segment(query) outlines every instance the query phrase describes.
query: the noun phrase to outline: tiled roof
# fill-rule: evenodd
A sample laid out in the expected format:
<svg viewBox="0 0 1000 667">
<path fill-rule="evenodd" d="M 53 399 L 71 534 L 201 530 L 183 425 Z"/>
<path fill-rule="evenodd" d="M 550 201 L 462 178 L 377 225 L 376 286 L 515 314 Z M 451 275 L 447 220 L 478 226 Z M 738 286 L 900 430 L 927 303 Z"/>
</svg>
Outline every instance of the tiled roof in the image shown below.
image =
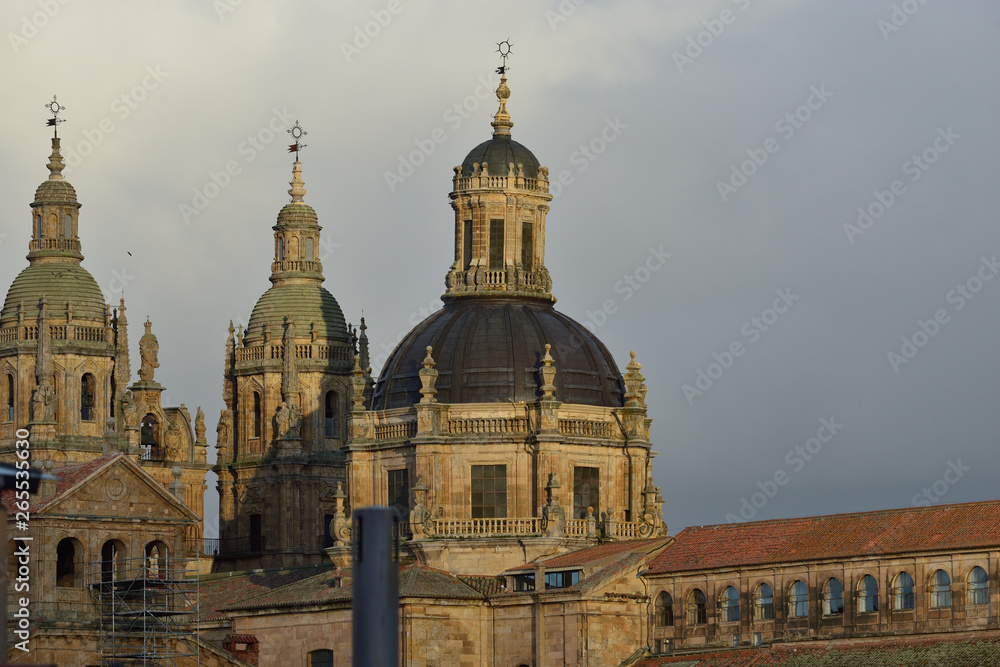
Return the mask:
<svg viewBox="0 0 1000 667">
<path fill-rule="evenodd" d="M 506 592 L 505 580 L 503 577 L 491 576 L 459 576 L 458 578 L 465 584 L 473 588 L 484 596 L 489 597 Z"/>
<path fill-rule="evenodd" d="M 229 575 L 209 575 L 200 581 L 200 606 L 203 620 L 219 619 L 226 616 L 224 609 L 235 607 L 248 600 L 288 586 L 305 579 L 321 576 L 336 568 L 331 564 L 319 566 L 267 571 L 242 572 Z"/>
<path fill-rule="evenodd" d="M 57 477 L 54 493 L 38 501 L 37 495 L 31 498 L 36 501 L 30 507 L 29 512 L 35 512 L 41 510 L 53 503 L 90 476 L 103 467 L 111 463 L 124 455 L 120 453 L 102 455 L 84 464 L 61 467 L 50 472 Z M 14 490 L 4 490 L 0 500 L 9 512 L 13 512 Z"/>
<path fill-rule="evenodd" d="M 654 560 L 646 574 L 660 574 L 698 570 L 837 558 L 847 558 L 901 553 L 986 548 L 996 548 L 1000 543 L 1000 501 L 981 502 L 777 520 L 689 527 L 677 534 L 675 541 Z"/>
<path fill-rule="evenodd" d="M 644 540 L 622 541 L 608 542 L 539 561 L 548 569 L 582 567 L 624 554 L 639 551 L 648 552 L 654 548 L 669 542 L 669 538 L 654 538 Z M 518 570 L 532 570 L 536 567 L 536 563 L 529 563 L 507 570 L 511 572 Z"/>
<path fill-rule="evenodd" d="M 664 667 L 669 665 L 690 667 L 886 667 L 923 666 L 950 667 L 993 666 L 1000 665 L 1000 635 L 996 631 L 950 637 L 877 640 L 847 644 L 818 642 L 800 643 L 793 642 L 758 648 L 734 649 L 674 656 L 649 657 L 635 663 L 635 667 Z"/>
<path fill-rule="evenodd" d="M 214 618 L 226 615 L 228 611 L 290 607 L 350 601 L 353 593 L 350 568 L 336 568 L 331 565 L 314 568 L 245 574 L 205 582 L 202 586 L 202 608 L 210 610 Z M 401 566 L 399 577 L 399 598 L 410 597 L 456 599 L 483 599 L 483 594 L 451 574 L 418 564 Z"/>
</svg>

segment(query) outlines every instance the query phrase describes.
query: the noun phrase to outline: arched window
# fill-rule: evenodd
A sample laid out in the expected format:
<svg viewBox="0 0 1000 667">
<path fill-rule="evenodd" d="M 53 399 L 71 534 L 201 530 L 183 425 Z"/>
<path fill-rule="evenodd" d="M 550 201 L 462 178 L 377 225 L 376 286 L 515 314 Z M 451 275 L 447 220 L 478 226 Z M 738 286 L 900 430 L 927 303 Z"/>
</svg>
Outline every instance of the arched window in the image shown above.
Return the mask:
<svg viewBox="0 0 1000 667">
<path fill-rule="evenodd" d="M 118 540 L 109 540 L 102 545 L 101 554 L 101 577 L 102 583 L 110 583 L 123 576 L 124 572 L 125 548 L 123 543 Z"/>
<path fill-rule="evenodd" d="M 864 575 L 858 583 L 857 592 L 858 605 L 857 609 L 858 613 L 870 613 L 878 611 L 878 584 L 874 577 L 870 575 Z"/>
<path fill-rule="evenodd" d="M 504 269 L 504 243 L 505 219 L 490 219 L 490 226 L 489 251 L 489 271 L 498 271 Z"/>
<path fill-rule="evenodd" d="M 672 596 L 668 592 L 664 591 L 657 596 L 654 611 L 654 621 L 655 625 L 663 627 L 674 626 L 673 607 Z"/>
<path fill-rule="evenodd" d="M 774 620 L 773 590 L 769 584 L 764 583 L 757 587 L 754 598 L 754 614 L 755 620 Z"/>
<path fill-rule="evenodd" d="M 989 590 L 988 577 L 986 571 L 981 567 L 977 566 L 972 569 L 967 578 L 967 604 L 972 605 L 984 605 L 989 603 Z"/>
<path fill-rule="evenodd" d="M 694 589 L 689 594 L 687 598 L 687 621 L 688 625 L 700 625 L 707 623 L 706 599 L 704 593 L 699 589 Z"/>
<path fill-rule="evenodd" d="M 284 261 L 284 241 L 283 237 L 278 237 L 277 244 L 278 244 L 277 249 L 278 261 Z"/>
<path fill-rule="evenodd" d="M 159 440 L 158 419 L 153 413 L 147 413 L 143 418 L 140 427 L 140 445 L 147 448 L 158 446 Z"/>
<path fill-rule="evenodd" d="M 161 541 L 157 540 L 147 544 L 145 548 L 145 565 L 148 576 L 163 579 L 167 577 L 167 558 L 168 550 L 166 544 Z"/>
<path fill-rule="evenodd" d="M 41 239 L 42 237 L 42 218 L 39 214 L 36 218 L 36 238 Z"/>
<path fill-rule="evenodd" d="M 910 610 L 915 608 L 914 587 L 914 581 L 911 575 L 906 572 L 901 572 L 896 577 L 893 583 L 893 610 Z"/>
<path fill-rule="evenodd" d="M 944 570 L 939 569 L 933 573 L 931 578 L 930 595 L 930 608 L 951 608 L 951 598 L 950 577 Z"/>
<path fill-rule="evenodd" d="M 257 438 L 261 437 L 262 413 L 261 397 L 259 393 L 255 391 L 253 394 L 253 422 L 252 437 Z"/>
<path fill-rule="evenodd" d="M 730 586 L 724 590 L 720 599 L 720 604 L 722 615 L 721 620 L 724 622 L 731 622 L 740 621 L 739 593 L 734 587 Z"/>
<path fill-rule="evenodd" d="M 71 215 L 67 214 L 65 217 L 65 226 L 64 235 L 66 239 L 73 239 L 73 220 Z"/>
<path fill-rule="evenodd" d="M 6 415 L 7 421 L 14 421 L 15 413 L 15 382 L 13 374 L 7 374 L 6 379 Z"/>
<path fill-rule="evenodd" d="M 843 614 L 844 609 L 843 600 L 843 588 L 841 583 L 837 578 L 832 578 L 825 583 L 823 594 L 823 611 L 824 615 L 828 615 Z"/>
<path fill-rule="evenodd" d="M 329 438 L 333 438 L 338 437 L 338 424 L 339 398 L 336 392 L 332 391 L 328 391 L 325 396 L 325 404 L 324 409 L 325 418 L 324 422 L 325 436 Z"/>
<path fill-rule="evenodd" d="M 83 577 L 77 577 L 78 569 L 77 565 L 81 558 L 82 544 L 74 538 L 64 538 L 57 545 L 57 557 L 56 586 L 62 588 L 74 588 Z"/>
<path fill-rule="evenodd" d="M 789 616 L 797 618 L 803 618 L 808 617 L 808 590 L 806 584 L 800 580 L 796 580 L 791 586 L 789 590 Z"/>
<path fill-rule="evenodd" d="M 308 667 L 333 667 L 333 651 L 329 649 L 322 649 L 313 651 L 308 654 Z"/>
<path fill-rule="evenodd" d="M 81 382 L 80 413 L 82 421 L 94 421 L 95 417 L 94 403 L 96 386 L 95 378 L 92 374 L 88 373 L 83 375 Z"/>
<path fill-rule="evenodd" d="M 314 242 L 311 237 L 307 237 L 305 243 L 305 261 L 314 261 Z"/>
</svg>

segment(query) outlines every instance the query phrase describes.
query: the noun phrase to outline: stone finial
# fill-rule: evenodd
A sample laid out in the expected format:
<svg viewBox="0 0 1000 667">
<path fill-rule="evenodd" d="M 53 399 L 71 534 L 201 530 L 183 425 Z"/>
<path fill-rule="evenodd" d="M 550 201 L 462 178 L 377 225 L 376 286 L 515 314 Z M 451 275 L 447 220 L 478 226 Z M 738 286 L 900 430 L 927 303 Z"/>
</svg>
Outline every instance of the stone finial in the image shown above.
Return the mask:
<svg viewBox="0 0 1000 667">
<path fill-rule="evenodd" d="M 50 172 L 48 180 L 53 181 L 59 181 L 64 180 L 61 172 L 64 170 L 65 166 L 60 151 L 60 139 L 56 137 L 52 139 L 52 149 L 47 166 Z"/>
<path fill-rule="evenodd" d="M 432 403 L 436 402 L 435 396 L 437 392 L 435 386 L 438 373 L 435 367 L 436 363 L 432 357 L 432 346 L 426 346 L 426 356 L 422 362 L 422 369 L 418 372 L 422 385 L 420 392 L 422 396 L 420 403 Z"/>
<path fill-rule="evenodd" d="M 493 136 L 510 136 L 513 123 L 506 107 L 506 101 L 510 97 L 511 91 L 507 84 L 506 74 L 502 74 L 501 81 L 496 91 L 496 93 L 499 103 L 499 108 L 495 115 L 491 124 L 494 129 Z"/>
<path fill-rule="evenodd" d="M 195 423 L 196 444 L 207 445 L 206 434 L 205 416 L 202 409 L 199 405 L 196 412 Z"/>
<path fill-rule="evenodd" d="M 364 371 L 360 364 L 360 356 L 356 354 L 354 358 L 355 362 L 353 372 L 353 376 L 351 380 L 352 386 L 352 411 L 360 411 L 364 410 L 364 394 L 365 384 Z"/>
<path fill-rule="evenodd" d="M 308 193 L 304 186 L 304 182 L 301 176 L 301 164 L 297 159 L 293 166 L 293 178 L 289 184 L 293 187 L 287 192 L 291 195 L 292 203 L 302 203 L 304 195 Z"/>
<path fill-rule="evenodd" d="M 635 359 L 636 355 L 635 351 L 631 351 L 630 355 L 631 359 L 627 366 L 628 372 L 624 375 L 626 407 L 645 407 L 644 398 L 647 390 L 644 381 L 645 379 L 640 372 L 641 364 L 637 363 Z"/>
<path fill-rule="evenodd" d="M 543 383 L 541 387 L 543 401 L 550 401 L 555 400 L 554 393 L 556 389 L 554 384 L 554 380 L 556 373 L 556 368 L 554 364 L 554 360 L 550 353 L 551 345 L 546 343 L 545 346 L 545 353 L 542 359 L 542 365 L 539 372 L 541 373 Z"/>
<path fill-rule="evenodd" d="M 237 338 L 237 346 L 242 347 L 244 343 L 243 344 L 244 339 L 243 326 L 241 323 L 238 327 Z"/>
</svg>

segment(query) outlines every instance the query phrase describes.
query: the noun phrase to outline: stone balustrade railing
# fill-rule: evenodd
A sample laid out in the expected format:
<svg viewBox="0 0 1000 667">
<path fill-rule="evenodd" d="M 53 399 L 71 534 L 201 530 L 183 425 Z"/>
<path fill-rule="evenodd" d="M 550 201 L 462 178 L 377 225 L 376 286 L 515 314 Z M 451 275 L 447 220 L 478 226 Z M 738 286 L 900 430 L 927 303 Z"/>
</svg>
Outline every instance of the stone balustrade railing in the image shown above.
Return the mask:
<svg viewBox="0 0 1000 667">
<path fill-rule="evenodd" d="M 565 435 L 600 438 L 610 438 L 616 436 L 617 430 L 615 423 L 605 421 L 581 419 L 559 419 L 559 432 Z"/>
<path fill-rule="evenodd" d="M 354 356 L 351 347 L 308 344 L 295 344 L 295 351 L 296 359 L 315 359 L 348 361 Z M 236 348 L 236 362 L 261 361 L 265 359 L 283 359 L 284 351 L 284 345 L 280 343 L 260 345 Z"/>
<path fill-rule="evenodd" d="M 489 175 L 485 176 L 478 175 L 474 176 L 453 178 L 455 190 L 478 188 L 488 188 L 517 189 L 541 192 L 548 192 L 548 181 L 544 181 L 534 178 L 500 175 L 495 176 Z M 508 166 L 504 164 L 503 169 L 507 170 Z"/>
<path fill-rule="evenodd" d="M 101 343 L 113 341 L 113 329 L 106 327 L 81 326 L 70 324 L 61 324 L 57 325 L 49 325 L 51 340 L 70 340 Z M 11 326 L 0 330 L 0 343 L 11 343 L 19 340 L 28 341 L 38 341 L 38 326 L 34 325 Z"/>
<path fill-rule="evenodd" d="M 605 533 L 605 537 L 617 539 L 638 539 L 643 536 L 639 533 L 644 524 L 637 522 L 632 522 L 616 521 L 612 523 L 606 522 L 604 527 Z"/>
<path fill-rule="evenodd" d="M 482 418 L 452 419 L 448 420 L 448 433 L 452 435 L 483 434 L 489 434 L 528 433 L 528 420 L 524 417 L 513 417 L 509 418 L 497 417 L 495 418 Z"/>
<path fill-rule="evenodd" d="M 272 272 L 286 272 L 291 271 L 314 272 L 318 273 L 322 271 L 322 267 L 321 262 L 317 261 L 287 260 L 272 263 Z"/>
<path fill-rule="evenodd" d="M 78 239 L 52 238 L 48 239 L 33 239 L 29 241 L 29 251 L 44 250 L 65 250 L 81 252 L 81 243 Z"/>
<path fill-rule="evenodd" d="M 588 537 L 588 519 L 566 519 L 564 527 L 564 534 L 568 537 Z"/>
<path fill-rule="evenodd" d="M 399 422 L 395 423 L 381 424 L 375 426 L 375 437 L 380 440 L 384 440 L 405 439 L 416 435 L 416 424 L 412 422 Z"/>
<path fill-rule="evenodd" d="M 536 536 L 542 533 L 540 518 L 489 518 L 467 519 L 447 519 L 437 518 L 434 523 L 433 536 L 459 538 L 486 537 Z"/>
</svg>

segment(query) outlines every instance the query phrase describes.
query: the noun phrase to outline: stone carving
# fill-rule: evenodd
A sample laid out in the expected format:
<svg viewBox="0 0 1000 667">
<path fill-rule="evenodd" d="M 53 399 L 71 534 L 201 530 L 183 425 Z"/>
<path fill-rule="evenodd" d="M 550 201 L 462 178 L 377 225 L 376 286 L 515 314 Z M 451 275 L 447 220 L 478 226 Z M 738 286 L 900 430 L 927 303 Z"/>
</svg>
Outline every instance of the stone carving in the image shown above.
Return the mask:
<svg viewBox="0 0 1000 667">
<path fill-rule="evenodd" d="M 165 456 L 166 460 L 175 461 L 182 460 L 181 434 L 180 429 L 174 421 L 168 419 L 168 427 L 165 439 Z"/>
<path fill-rule="evenodd" d="M 282 402 L 277 411 L 275 417 L 277 437 L 281 439 L 285 438 L 289 432 L 291 417 L 290 411 L 286 403 Z"/>
<path fill-rule="evenodd" d="M 230 438 L 232 423 L 232 418 L 228 410 L 224 408 L 221 411 L 219 420 L 217 426 L 217 448 L 222 449 L 230 444 Z"/>
<path fill-rule="evenodd" d="M 199 405 L 196 412 L 195 425 L 196 442 L 202 444 L 207 444 L 207 441 L 205 437 L 206 431 L 205 420 L 205 416 L 201 407 Z"/>
<path fill-rule="evenodd" d="M 160 366 L 157 359 L 158 353 L 158 342 L 156 337 L 151 332 L 151 323 L 148 319 L 144 324 L 145 328 L 145 333 L 140 339 L 139 346 L 141 365 L 139 372 L 140 380 L 148 382 L 153 381 L 154 373 L 155 369 Z"/>
<path fill-rule="evenodd" d="M 432 403 L 436 402 L 435 396 L 437 392 L 435 388 L 435 383 L 439 372 L 435 368 L 436 364 L 432 356 L 432 346 L 426 346 L 426 356 L 422 363 L 422 367 L 418 374 L 422 385 L 420 392 L 422 397 L 419 403 Z"/>
<path fill-rule="evenodd" d="M 539 370 L 543 383 L 541 387 L 542 395 L 542 400 L 547 401 L 555 400 L 554 392 L 556 388 L 554 382 L 556 371 L 554 364 L 554 359 L 550 353 L 551 345 L 546 343 L 545 346 L 545 353 L 542 359 L 542 365 Z"/>
<path fill-rule="evenodd" d="M 56 398 L 55 393 L 51 385 L 46 383 L 38 386 L 34 391 L 32 397 L 32 410 L 33 420 L 37 422 L 55 422 Z"/>
<path fill-rule="evenodd" d="M 125 392 L 121 402 L 122 412 L 124 416 L 124 424 L 126 428 L 139 428 L 139 409 L 134 399 L 132 391 Z"/>
<path fill-rule="evenodd" d="M 301 428 L 303 417 L 302 412 L 298 405 L 292 404 L 289 409 L 289 421 L 288 425 L 287 438 L 292 439 L 297 439 L 301 438 Z"/>
</svg>

